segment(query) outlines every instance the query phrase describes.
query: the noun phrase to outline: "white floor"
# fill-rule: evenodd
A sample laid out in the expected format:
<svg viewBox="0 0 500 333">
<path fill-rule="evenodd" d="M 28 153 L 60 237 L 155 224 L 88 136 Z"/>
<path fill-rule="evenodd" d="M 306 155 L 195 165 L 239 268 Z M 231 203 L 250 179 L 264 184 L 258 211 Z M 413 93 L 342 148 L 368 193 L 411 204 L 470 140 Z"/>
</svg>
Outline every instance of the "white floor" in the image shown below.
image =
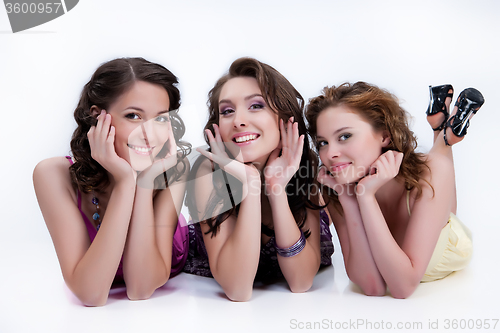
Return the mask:
<svg viewBox="0 0 500 333">
<path fill-rule="evenodd" d="M 0 332 L 196 332 L 257 332 L 310 331 L 309 327 L 322 331 L 330 331 L 334 329 L 362 331 L 393 329 L 403 327 L 405 331 L 429 331 L 429 325 L 439 325 L 439 331 L 447 331 L 456 319 L 456 325 L 478 325 L 478 320 L 493 326 L 500 317 L 498 302 L 500 295 L 498 284 L 499 269 L 496 258 L 497 251 L 494 232 L 487 232 L 486 228 L 477 226 L 475 232 L 475 256 L 469 267 L 463 271 L 455 273 L 443 280 L 420 285 L 414 294 L 406 300 L 398 300 L 391 297 L 368 297 L 360 294 L 358 289 L 349 282 L 344 269 L 340 251 L 336 251 L 333 257 L 333 266 L 320 271 L 315 280 L 312 290 L 303 294 L 292 294 L 284 283 L 256 287 L 251 301 L 244 303 L 235 303 L 228 300 L 214 280 L 183 273 L 171 280 L 148 300 L 132 302 L 128 300 L 123 288 L 113 290 L 106 306 L 99 308 L 83 307 L 64 284 L 53 248 L 48 233 L 43 241 L 35 243 L 12 242 L 4 239 L 0 246 L 0 258 L 3 273 L 0 289 Z"/>
</svg>

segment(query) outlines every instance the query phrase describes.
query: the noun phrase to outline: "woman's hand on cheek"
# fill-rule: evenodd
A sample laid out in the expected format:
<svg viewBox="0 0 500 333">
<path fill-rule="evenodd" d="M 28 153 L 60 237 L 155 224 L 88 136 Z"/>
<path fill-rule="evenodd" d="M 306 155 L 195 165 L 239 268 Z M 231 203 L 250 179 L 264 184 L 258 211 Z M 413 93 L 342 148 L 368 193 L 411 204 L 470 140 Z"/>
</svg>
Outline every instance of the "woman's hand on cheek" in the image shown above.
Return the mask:
<svg viewBox="0 0 500 333">
<path fill-rule="evenodd" d="M 349 197 L 353 197 L 356 193 L 355 189 L 356 185 L 355 183 L 339 184 L 335 178 L 331 174 L 327 172 L 327 166 L 321 166 L 318 173 L 317 179 L 319 183 L 328 187 L 334 190 L 339 198 L 340 199 Z"/>
<path fill-rule="evenodd" d="M 137 185 L 145 188 L 154 189 L 154 181 L 156 177 L 172 168 L 177 165 L 177 146 L 173 132 L 171 127 L 171 123 L 169 123 L 169 134 L 167 142 L 169 149 L 167 153 L 164 158 L 157 159 L 151 166 L 139 173 L 137 180 Z M 164 184 L 165 188 L 168 185 Z"/>
<path fill-rule="evenodd" d="M 300 166 L 304 142 L 304 135 L 299 136 L 298 127 L 298 123 L 293 123 L 293 117 L 288 121 L 286 130 L 282 119 L 280 121 L 281 143 L 281 148 L 276 148 L 271 154 L 264 169 L 264 173 L 267 193 L 278 193 L 285 190 L 286 185 L 298 170 Z M 279 155 L 281 150 L 281 157 Z"/>
<path fill-rule="evenodd" d="M 252 164 L 248 165 L 241 162 L 236 159 L 232 159 L 227 155 L 225 145 L 222 140 L 218 126 L 215 123 L 213 126 L 215 134 L 215 138 L 211 131 L 207 129 L 205 132 L 210 142 L 211 152 L 206 151 L 199 148 L 196 150 L 215 163 L 217 163 L 221 169 L 235 177 L 244 184 L 248 184 L 254 181 L 259 184 L 258 188 L 260 189 L 260 174 L 256 167 Z"/>
<path fill-rule="evenodd" d="M 369 174 L 359 181 L 356 190 L 357 196 L 366 195 L 375 195 L 375 194 L 379 188 L 398 175 L 403 158 L 403 153 L 391 150 L 389 150 L 380 156 L 370 167 Z"/>
<path fill-rule="evenodd" d="M 117 155 L 114 146 L 115 134 L 115 130 L 114 126 L 111 126 L 111 115 L 102 110 L 98 118 L 97 126 L 92 126 L 87 134 L 91 151 L 91 157 L 95 160 L 114 177 L 116 182 L 129 177 L 135 178 L 135 173 L 128 162 Z"/>
</svg>

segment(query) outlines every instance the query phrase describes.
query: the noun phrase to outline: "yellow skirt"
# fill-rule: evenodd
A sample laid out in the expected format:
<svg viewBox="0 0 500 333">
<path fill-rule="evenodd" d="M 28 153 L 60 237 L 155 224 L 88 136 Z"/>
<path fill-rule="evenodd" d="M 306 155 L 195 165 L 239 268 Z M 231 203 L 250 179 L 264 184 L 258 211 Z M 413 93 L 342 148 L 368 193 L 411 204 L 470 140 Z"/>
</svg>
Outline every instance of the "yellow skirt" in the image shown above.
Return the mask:
<svg viewBox="0 0 500 333">
<path fill-rule="evenodd" d="M 471 232 L 453 213 L 450 213 L 450 217 L 448 222 L 441 232 L 433 254 L 421 282 L 429 282 L 444 278 L 453 272 L 465 268 L 471 260 L 473 250 Z"/>
</svg>

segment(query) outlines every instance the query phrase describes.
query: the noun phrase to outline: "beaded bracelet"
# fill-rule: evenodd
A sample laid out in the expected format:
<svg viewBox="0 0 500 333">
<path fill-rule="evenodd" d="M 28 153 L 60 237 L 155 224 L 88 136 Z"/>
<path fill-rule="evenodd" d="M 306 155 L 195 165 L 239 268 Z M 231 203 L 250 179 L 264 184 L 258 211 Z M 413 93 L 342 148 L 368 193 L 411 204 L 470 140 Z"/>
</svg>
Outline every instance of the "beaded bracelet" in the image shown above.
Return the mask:
<svg viewBox="0 0 500 333">
<path fill-rule="evenodd" d="M 294 256 L 298 254 L 304 249 L 306 244 L 306 240 L 303 232 L 301 230 L 301 235 L 297 242 L 291 246 L 287 248 L 279 248 L 276 243 L 276 241 L 274 238 L 274 245 L 276 250 L 278 254 L 279 255 L 283 257 L 290 257 Z"/>
</svg>

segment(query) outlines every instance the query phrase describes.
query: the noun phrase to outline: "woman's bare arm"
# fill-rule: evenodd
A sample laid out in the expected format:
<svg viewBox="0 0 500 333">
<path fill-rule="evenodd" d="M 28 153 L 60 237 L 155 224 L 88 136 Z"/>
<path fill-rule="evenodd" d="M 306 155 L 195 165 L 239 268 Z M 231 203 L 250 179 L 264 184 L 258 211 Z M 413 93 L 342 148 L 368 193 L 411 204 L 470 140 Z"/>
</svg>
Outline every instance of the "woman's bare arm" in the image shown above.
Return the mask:
<svg viewBox="0 0 500 333">
<path fill-rule="evenodd" d="M 232 215 L 221 224 L 216 236 L 212 237 L 211 233 L 206 234 L 209 229 L 207 224 L 202 222 L 201 227 L 203 232 L 203 236 L 209 259 L 210 267 L 213 276 L 223 289 L 228 298 L 234 301 L 246 301 L 250 299 L 260 256 L 261 230 L 261 208 L 260 187 L 260 177 L 256 169 L 254 174 L 250 173 L 247 178 L 247 182 L 244 186 L 244 193 L 247 193 L 240 205 L 238 217 Z M 205 212 L 208 198 L 212 195 L 213 188 L 211 162 L 207 160 L 201 165 L 195 185 L 197 206 L 200 212 Z M 252 181 L 256 182 L 259 186 L 251 186 Z M 223 212 L 216 211 L 215 215 Z"/>
<path fill-rule="evenodd" d="M 165 284 L 170 276 L 172 255 L 172 247 L 173 239 L 184 196 L 185 185 L 189 166 L 178 181 L 171 183 L 167 188 L 160 190 L 153 199 L 153 186 L 137 186 L 133 212 L 124 253 L 124 277 L 127 287 L 127 295 L 131 300 L 148 299 L 155 290 Z"/>
<path fill-rule="evenodd" d="M 91 244 L 85 224 L 77 206 L 75 192 L 71 184 L 68 160 L 62 156 L 45 160 L 39 163 L 34 170 L 33 179 L 36 195 L 46 224 L 51 235 L 65 281 L 70 289 L 86 306 L 100 306 L 105 304 L 123 252 L 125 242 L 133 204 L 135 184 L 133 177 L 122 179 L 116 183 L 109 200 L 106 212 L 99 231 Z"/>
<path fill-rule="evenodd" d="M 406 298 L 414 292 L 424 274 L 437 242 L 441 230 L 449 217 L 450 209 L 450 197 L 452 196 L 454 177 L 448 170 L 452 170 L 452 162 L 448 159 L 435 156 L 428 164 L 433 173 L 427 172 L 421 183 L 423 187 L 422 196 L 415 202 L 405 235 L 404 240 L 400 247 L 394 239 L 388 227 L 374 194 L 370 191 L 358 197 L 361 214 L 372 253 L 379 270 L 393 296 L 397 298 Z M 433 188 L 426 184 L 425 180 L 429 181 Z M 382 169 L 380 165 L 378 173 Z"/>
</svg>

